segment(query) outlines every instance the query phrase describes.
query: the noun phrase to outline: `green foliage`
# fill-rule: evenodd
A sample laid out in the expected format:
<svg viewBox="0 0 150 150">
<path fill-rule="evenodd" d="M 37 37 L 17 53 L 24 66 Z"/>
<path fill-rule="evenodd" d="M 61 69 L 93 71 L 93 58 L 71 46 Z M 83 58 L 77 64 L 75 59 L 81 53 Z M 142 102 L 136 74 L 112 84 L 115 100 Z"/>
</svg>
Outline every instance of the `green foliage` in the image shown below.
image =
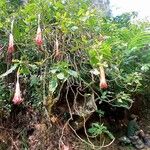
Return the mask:
<svg viewBox="0 0 150 150">
<path fill-rule="evenodd" d="M 92 136 L 96 137 L 102 134 L 103 134 L 103 133 L 108 135 L 110 139 L 114 139 L 114 137 L 111 132 L 108 131 L 106 126 L 105 126 L 102 124 L 96 123 L 92 123 L 91 128 L 88 129 L 88 131 Z"/>
<path fill-rule="evenodd" d="M 4 82 L 1 81 L 0 84 L 0 115 L 5 117 L 9 116 L 9 111 L 10 113 L 11 109 L 10 99 L 12 95 L 10 88 L 6 87 L 9 85 L 6 86 Z"/>
<path fill-rule="evenodd" d="M 149 45 L 150 40 L 149 23 L 145 22 L 132 23 L 131 19 L 135 17 L 135 13 L 122 15 L 115 18 L 102 18 L 96 10 L 92 8 L 90 1 L 86 0 L 65 1 L 59 0 L 55 1 L 51 0 L 31 0 L 27 5 L 22 6 L 17 2 L 6 2 L 5 0 L 1 0 L 0 5 L 0 44 L 4 45 L 3 53 L 0 56 L 0 74 L 2 87 L 5 86 L 4 81 L 7 75 L 14 73 L 19 69 L 21 76 L 21 80 L 26 84 L 25 88 L 28 94 L 23 95 L 26 104 L 30 103 L 36 107 L 40 107 L 45 98 L 50 94 L 55 98 L 61 91 L 61 86 L 65 83 L 69 86 L 74 85 L 81 86 L 85 89 L 84 93 L 93 91 L 97 94 L 99 100 L 108 102 L 116 106 L 128 108 L 133 102 L 131 99 L 132 95 L 138 92 L 142 93 L 149 80 L 149 64 L 150 60 Z M 11 22 L 14 17 L 14 26 L 13 31 L 15 46 L 15 51 L 13 55 L 12 65 L 10 67 L 6 62 L 6 54 L 8 42 L 8 37 L 10 30 Z M 37 22 L 37 18 L 38 14 L 41 14 L 41 20 L 40 22 L 44 43 L 41 50 L 35 45 L 35 37 L 38 23 Z M 99 87 L 99 65 L 104 65 L 106 73 L 106 78 L 109 86 L 108 90 L 103 91 Z M 9 92 L 6 87 L 0 89 L 0 93 L 3 93 L 0 99 L 0 105 L 8 105 L 3 103 L 4 98 L 8 102 L 11 98 L 12 94 L 3 95 L 6 93 L 15 91 L 12 86 Z M 59 43 L 60 58 L 55 58 L 55 43 L 56 37 Z M 91 76 L 91 69 L 95 69 L 98 73 Z M 9 80 L 10 85 L 15 82 L 14 78 Z"/>
</svg>

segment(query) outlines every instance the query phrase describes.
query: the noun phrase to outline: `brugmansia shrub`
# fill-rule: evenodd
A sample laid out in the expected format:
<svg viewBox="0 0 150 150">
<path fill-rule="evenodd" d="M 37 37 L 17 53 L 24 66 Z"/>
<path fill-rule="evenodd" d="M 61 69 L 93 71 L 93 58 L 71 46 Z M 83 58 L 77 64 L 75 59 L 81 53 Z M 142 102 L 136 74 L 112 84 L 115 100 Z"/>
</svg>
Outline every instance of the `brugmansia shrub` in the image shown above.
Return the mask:
<svg viewBox="0 0 150 150">
<path fill-rule="evenodd" d="M 145 77 L 149 70 L 150 55 L 149 50 L 149 45 L 150 39 L 148 26 L 150 24 L 146 22 L 131 23 L 134 14 L 128 14 L 113 18 L 106 18 L 101 16 L 88 0 L 74 0 L 67 1 L 63 0 L 32 0 L 24 6 L 20 6 L 18 3 L 1 0 L 0 5 L 0 69 L 0 85 L 0 106 L 2 111 L 11 109 L 12 104 L 28 104 L 38 108 L 43 105 L 52 104 L 59 100 L 61 91 L 64 86 L 69 87 L 76 86 L 79 88 L 84 89 L 85 94 L 92 94 L 94 91 L 96 100 L 111 103 L 111 105 L 129 108 L 133 102 L 131 98 L 132 94 L 143 92 L 149 77 Z M 147 65 L 148 69 L 146 70 L 142 68 Z"/>
</svg>

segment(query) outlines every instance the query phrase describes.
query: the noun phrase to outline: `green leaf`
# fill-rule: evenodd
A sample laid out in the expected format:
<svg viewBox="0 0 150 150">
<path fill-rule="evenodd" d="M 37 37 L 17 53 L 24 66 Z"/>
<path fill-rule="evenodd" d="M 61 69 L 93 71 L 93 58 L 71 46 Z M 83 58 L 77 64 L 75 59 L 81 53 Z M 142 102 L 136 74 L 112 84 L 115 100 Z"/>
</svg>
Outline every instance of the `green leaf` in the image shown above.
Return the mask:
<svg viewBox="0 0 150 150">
<path fill-rule="evenodd" d="M 57 69 L 54 69 L 50 70 L 51 73 L 54 74 L 59 70 Z"/>
<path fill-rule="evenodd" d="M 58 85 L 57 80 L 58 79 L 52 79 L 49 84 L 49 89 L 53 94 L 56 89 Z"/>
<path fill-rule="evenodd" d="M 111 48 L 109 44 L 107 43 L 103 43 L 101 46 L 100 51 L 101 49 L 101 54 L 105 57 L 103 58 L 109 59 L 111 56 Z"/>
<path fill-rule="evenodd" d="M 116 100 L 120 103 L 123 103 L 122 99 L 118 99 Z"/>
<path fill-rule="evenodd" d="M 92 123 L 92 127 L 88 129 L 88 132 L 92 134 L 93 136 L 97 136 L 103 134 L 101 133 L 105 133 L 112 139 L 114 139 L 114 137 L 111 132 L 108 131 L 106 126 L 105 126 L 102 124 L 96 123 Z"/>
<path fill-rule="evenodd" d="M 38 69 L 38 67 L 34 64 L 29 64 L 30 67 L 34 70 Z"/>
<path fill-rule="evenodd" d="M 57 78 L 61 80 L 63 80 L 65 78 L 64 73 L 59 73 L 58 75 L 57 73 Z"/>
<path fill-rule="evenodd" d="M 76 71 L 72 70 L 68 70 L 68 73 L 72 76 L 76 77 L 77 78 L 78 77 L 78 73 Z"/>
<path fill-rule="evenodd" d="M 104 111 L 100 110 L 96 110 L 96 111 L 100 116 L 104 116 Z"/>
<path fill-rule="evenodd" d="M 24 66 L 21 66 L 19 71 L 21 75 L 22 74 L 29 75 L 30 73 L 29 67 L 28 69 L 27 66 L 23 65 Z"/>
<path fill-rule="evenodd" d="M 36 85 L 40 84 L 39 83 L 39 79 L 36 75 L 32 75 L 31 78 L 30 86 L 31 84 L 31 86 Z"/>
<path fill-rule="evenodd" d="M 95 68 L 93 69 L 89 72 L 95 75 L 99 75 L 100 74 L 98 70 L 98 69 Z"/>
<path fill-rule="evenodd" d="M 147 72 L 150 68 L 150 64 L 144 64 L 141 68 L 141 69 L 143 72 Z"/>
<path fill-rule="evenodd" d="M 79 28 L 76 26 L 75 26 L 71 27 L 72 32 L 73 31 L 75 31 Z"/>
</svg>

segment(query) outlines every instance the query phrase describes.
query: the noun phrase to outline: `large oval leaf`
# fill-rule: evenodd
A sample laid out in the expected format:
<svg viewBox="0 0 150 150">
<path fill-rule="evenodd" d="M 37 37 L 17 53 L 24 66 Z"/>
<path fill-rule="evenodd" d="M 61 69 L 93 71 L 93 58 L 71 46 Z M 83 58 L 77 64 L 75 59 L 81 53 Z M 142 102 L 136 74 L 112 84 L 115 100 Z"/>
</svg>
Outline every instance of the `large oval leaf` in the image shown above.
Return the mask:
<svg viewBox="0 0 150 150">
<path fill-rule="evenodd" d="M 58 85 L 57 80 L 58 79 L 52 79 L 49 84 L 49 91 L 53 93 L 54 93 L 54 92 L 56 89 Z"/>
</svg>

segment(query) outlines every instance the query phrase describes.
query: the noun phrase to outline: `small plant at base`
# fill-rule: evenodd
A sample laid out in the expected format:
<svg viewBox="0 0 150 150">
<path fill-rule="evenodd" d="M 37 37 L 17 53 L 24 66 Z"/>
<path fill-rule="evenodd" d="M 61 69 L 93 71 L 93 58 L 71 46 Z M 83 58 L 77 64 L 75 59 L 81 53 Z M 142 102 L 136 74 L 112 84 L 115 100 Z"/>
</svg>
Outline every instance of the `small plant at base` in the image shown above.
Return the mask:
<svg viewBox="0 0 150 150">
<path fill-rule="evenodd" d="M 102 134 L 103 133 L 107 134 L 108 135 L 110 139 L 114 139 L 114 137 L 111 132 L 108 131 L 106 126 L 105 126 L 102 124 L 96 123 L 92 123 L 91 129 L 90 127 L 88 130 L 88 131 L 92 136 L 97 137 L 97 136 Z"/>
</svg>

